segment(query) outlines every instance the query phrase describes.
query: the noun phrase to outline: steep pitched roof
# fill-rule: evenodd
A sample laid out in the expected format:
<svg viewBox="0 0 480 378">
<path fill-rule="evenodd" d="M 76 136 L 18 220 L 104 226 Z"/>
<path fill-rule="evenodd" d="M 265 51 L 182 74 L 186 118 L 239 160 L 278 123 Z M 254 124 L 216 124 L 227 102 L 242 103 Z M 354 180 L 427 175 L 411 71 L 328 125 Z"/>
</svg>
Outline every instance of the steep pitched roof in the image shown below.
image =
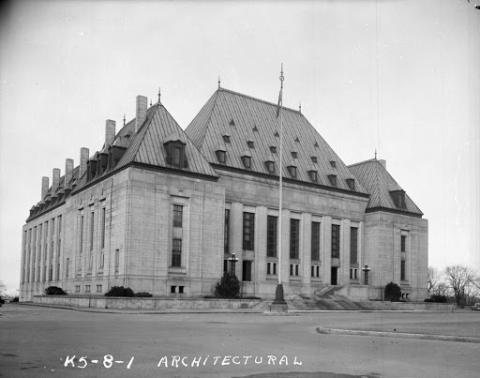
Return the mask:
<svg viewBox="0 0 480 378">
<path fill-rule="evenodd" d="M 279 136 L 279 120 L 277 116 L 277 105 L 272 103 L 225 89 L 219 88 L 211 97 L 186 129 L 187 134 L 210 163 L 219 164 L 215 151 L 225 147 L 227 155 L 225 166 L 245 170 L 241 157 L 248 150 L 251 154 L 251 166 L 248 170 L 255 173 L 268 174 L 265 163 L 272 155 L 272 146 L 274 159 L 278 164 Z M 311 183 L 308 170 L 317 170 L 318 174 L 317 184 L 331 187 L 328 175 L 337 175 L 337 187 L 344 190 L 352 191 L 345 180 L 355 178 L 340 158 L 299 111 L 286 108 L 282 108 L 283 130 L 283 160 L 282 164 L 284 177 L 291 178 L 287 166 L 294 160 L 297 167 L 297 181 Z M 367 193 L 358 180 L 355 184 L 355 192 Z"/>
<path fill-rule="evenodd" d="M 379 160 L 373 159 L 347 166 L 351 171 L 368 191 L 370 194 L 370 199 L 366 211 L 378 209 L 378 210 L 385 209 L 391 210 L 398 212 L 408 213 L 413 215 L 422 216 L 423 214 L 416 204 L 412 200 L 405 192 L 405 208 L 400 208 L 396 206 L 390 192 L 393 191 L 403 190 L 400 186 L 390 174 Z"/>
<path fill-rule="evenodd" d="M 140 163 L 158 167 L 171 168 L 170 164 L 167 164 L 164 143 L 169 140 L 176 139 L 180 140 L 186 144 L 185 152 L 188 163 L 188 168 L 181 168 L 182 171 L 216 177 L 218 177 L 214 170 L 202 155 L 164 106 L 160 104 L 156 104 L 148 109 L 146 120 L 139 130 L 134 136 L 130 145 L 118 164 L 116 168 L 120 168 L 132 162 Z"/>
</svg>

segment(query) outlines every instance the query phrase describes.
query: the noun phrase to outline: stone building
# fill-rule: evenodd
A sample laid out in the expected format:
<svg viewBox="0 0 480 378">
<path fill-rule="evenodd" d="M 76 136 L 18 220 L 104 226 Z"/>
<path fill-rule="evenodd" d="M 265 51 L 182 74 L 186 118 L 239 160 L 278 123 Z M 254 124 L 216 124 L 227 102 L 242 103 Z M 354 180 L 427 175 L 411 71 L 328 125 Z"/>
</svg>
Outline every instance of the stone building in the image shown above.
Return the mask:
<svg viewBox="0 0 480 378">
<path fill-rule="evenodd" d="M 424 300 L 427 275 L 427 223 L 419 209 L 387 171 L 385 161 L 373 159 L 347 167 L 300 111 L 282 108 L 283 133 L 283 162 L 279 164 L 279 124 L 277 105 L 219 87 L 184 131 L 160 102 L 148 107 L 146 97 L 137 96 L 136 117 L 116 132 L 115 121 L 106 120 L 104 147 L 92 154 L 85 148 L 80 148 L 80 164 L 75 167 L 72 159 L 66 159 L 63 177 L 58 168 L 53 169 L 51 186 L 48 177 L 42 177 L 41 201 L 33 206 L 23 230 L 20 300 L 29 300 L 49 286 L 60 286 L 70 294 L 103 295 L 110 287 L 121 285 L 163 296 L 210 296 L 233 254 L 238 260 L 234 270 L 241 281 L 242 295 L 253 295 L 265 298 L 273 298 L 280 270 L 287 296 L 310 295 L 332 286 L 354 299 L 381 298 L 384 286 L 391 281 L 401 285 L 405 298 Z M 280 166 L 283 174 L 283 212 L 278 211 L 278 183 Z M 278 216 L 282 217 L 282 251 L 278 251 Z"/>
</svg>

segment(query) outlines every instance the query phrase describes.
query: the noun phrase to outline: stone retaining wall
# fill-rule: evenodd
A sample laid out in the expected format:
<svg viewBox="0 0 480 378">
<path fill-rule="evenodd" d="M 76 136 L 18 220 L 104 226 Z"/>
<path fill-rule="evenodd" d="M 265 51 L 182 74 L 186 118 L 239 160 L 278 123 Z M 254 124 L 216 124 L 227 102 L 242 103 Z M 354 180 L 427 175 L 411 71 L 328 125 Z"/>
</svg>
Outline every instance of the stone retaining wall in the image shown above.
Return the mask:
<svg viewBox="0 0 480 378">
<path fill-rule="evenodd" d="M 148 298 L 132 297 L 109 297 L 95 296 L 73 295 L 66 295 L 56 296 L 51 295 L 47 296 L 33 296 L 33 303 L 48 305 L 87 308 L 110 309 L 137 310 L 155 310 L 159 311 L 170 310 L 209 310 L 213 309 L 218 310 L 226 309 L 231 310 L 255 310 L 262 311 L 262 301 L 259 299 L 232 299 L 200 298 L 166 298 L 152 297 Z"/>
</svg>

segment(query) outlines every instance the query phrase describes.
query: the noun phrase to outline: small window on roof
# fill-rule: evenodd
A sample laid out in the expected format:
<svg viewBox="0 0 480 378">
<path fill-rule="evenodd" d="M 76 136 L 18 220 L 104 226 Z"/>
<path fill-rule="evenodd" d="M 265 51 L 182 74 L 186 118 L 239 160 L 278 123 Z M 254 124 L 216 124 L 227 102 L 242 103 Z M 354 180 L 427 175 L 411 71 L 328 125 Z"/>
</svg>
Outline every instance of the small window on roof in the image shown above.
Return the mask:
<svg viewBox="0 0 480 378">
<path fill-rule="evenodd" d="M 315 148 L 318 148 L 319 146 L 318 142 L 315 142 L 314 145 Z"/>
<path fill-rule="evenodd" d="M 291 154 L 292 158 L 296 159 L 297 157 L 298 159 L 298 155 L 297 151 L 291 151 Z"/>
<path fill-rule="evenodd" d="M 299 143 L 300 141 L 298 137 L 296 137 L 295 140 L 295 142 Z"/>
<path fill-rule="evenodd" d="M 297 168 L 298 167 L 291 165 L 287 167 L 289 173 L 292 178 L 297 178 Z"/>
<path fill-rule="evenodd" d="M 397 208 L 402 209 L 406 209 L 405 192 L 406 191 L 399 189 L 401 190 L 396 190 L 390 191 L 390 194 L 394 203 Z"/>
<path fill-rule="evenodd" d="M 248 139 L 247 144 L 249 148 L 254 148 L 254 141 L 250 140 L 249 141 Z"/>
<path fill-rule="evenodd" d="M 277 149 L 276 146 L 270 146 L 270 152 L 272 153 L 276 153 Z"/>
<path fill-rule="evenodd" d="M 347 178 L 346 180 L 347 186 L 348 186 L 350 190 L 355 191 L 355 180 L 352 178 Z"/>
<path fill-rule="evenodd" d="M 223 141 L 226 143 L 230 143 L 230 135 L 228 134 L 224 134 L 223 137 Z"/>
<path fill-rule="evenodd" d="M 234 122 L 233 118 L 232 118 L 229 123 L 230 126 L 235 126 L 235 122 Z"/>
<path fill-rule="evenodd" d="M 220 164 L 225 164 L 226 162 L 226 151 L 220 149 L 215 151 L 217 159 Z"/>
<path fill-rule="evenodd" d="M 317 163 L 317 161 L 318 161 L 316 156 L 311 156 L 311 159 L 312 163 Z"/>
<path fill-rule="evenodd" d="M 337 176 L 333 174 L 329 175 L 328 174 L 328 178 L 331 186 L 333 187 L 337 187 Z"/>
<path fill-rule="evenodd" d="M 279 133 L 276 131 L 274 134 L 275 137 L 279 137 Z"/>
<path fill-rule="evenodd" d="M 167 156 L 166 157 L 166 162 L 170 165 L 179 168 L 184 168 L 188 167 L 185 151 L 185 143 L 179 140 L 174 141 L 169 141 L 164 144 Z"/>
<path fill-rule="evenodd" d="M 275 173 L 275 162 L 270 160 L 269 160 L 265 162 L 265 166 L 268 172 L 268 173 L 272 174 Z"/>
<path fill-rule="evenodd" d="M 330 160 L 330 164 L 332 168 L 336 168 L 336 161 L 332 160 Z"/>
<path fill-rule="evenodd" d="M 242 162 L 245 168 L 247 169 L 251 169 L 251 157 L 249 156 L 245 156 L 245 155 L 241 157 Z"/>
<path fill-rule="evenodd" d="M 309 170 L 308 172 L 310 180 L 313 182 L 318 182 L 318 172 L 315 170 Z"/>
<path fill-rule="evenodd" d="M 258 132 L 258 129 L 256 125 L 252 128 L 253 133 L 254 132 Z"/>
</svg>

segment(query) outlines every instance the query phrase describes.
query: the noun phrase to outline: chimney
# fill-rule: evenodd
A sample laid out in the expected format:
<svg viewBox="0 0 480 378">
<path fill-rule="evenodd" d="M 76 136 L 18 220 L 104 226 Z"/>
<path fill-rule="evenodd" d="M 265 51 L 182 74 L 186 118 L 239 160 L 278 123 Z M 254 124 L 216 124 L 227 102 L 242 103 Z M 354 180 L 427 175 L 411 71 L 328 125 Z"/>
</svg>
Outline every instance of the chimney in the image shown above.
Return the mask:
<svg viewBox="0 0 480 378">
<path fill-rule="evenodd" d="M 106 149 L 112 144 L 115 137 L 115 132 L 116 124 L 114 120 L 106 120 L 105 133 L 105 147 Z"/>
<path fill-rule="evenodd" d="M 384 159 L 380 159 L 378 160 L 381 165 L 386 169 L 386 160 Z"/>
<path fill-rule="evenodd" d="M 58 188 L 60 180 L 60 169 L 58 168 L 53 168 L 52 173 L 52 187 L 53 191 L 56 191 Z"/>
<path fill-rule="evenodd" d="M 148 103 L 147 97 L 139 95 L 136 98 L 136 117 L 135 128 L 135 132 L 139 132 L 138 131 L 146 119 L 147 107 L 147 101 Z"/>
<path fill-rule="evenodd" d="M 82 177 L 85 172 L 86 172 L 87 168 L 87 163 L 89 156 L 89 149 L 85 147 L 82 147 L 80 150 L 80 168 L 79 177 Z"/>
<path fill-rule="evenodd" d="M 42 179 L 41 196 L 42 201 L 45 197 L 48 191 L 49 187 L 49 178 L 45 176 L 43 176 Z"/>
<path fill-rule="evenodd" d="M 65 164 L 65 179 L 64 186 L 66 187 L 69 185 L 72 178 L 73 172 L 73 166 L 74 162 L 73 159 L 66 159 Z"/>
</svg>

